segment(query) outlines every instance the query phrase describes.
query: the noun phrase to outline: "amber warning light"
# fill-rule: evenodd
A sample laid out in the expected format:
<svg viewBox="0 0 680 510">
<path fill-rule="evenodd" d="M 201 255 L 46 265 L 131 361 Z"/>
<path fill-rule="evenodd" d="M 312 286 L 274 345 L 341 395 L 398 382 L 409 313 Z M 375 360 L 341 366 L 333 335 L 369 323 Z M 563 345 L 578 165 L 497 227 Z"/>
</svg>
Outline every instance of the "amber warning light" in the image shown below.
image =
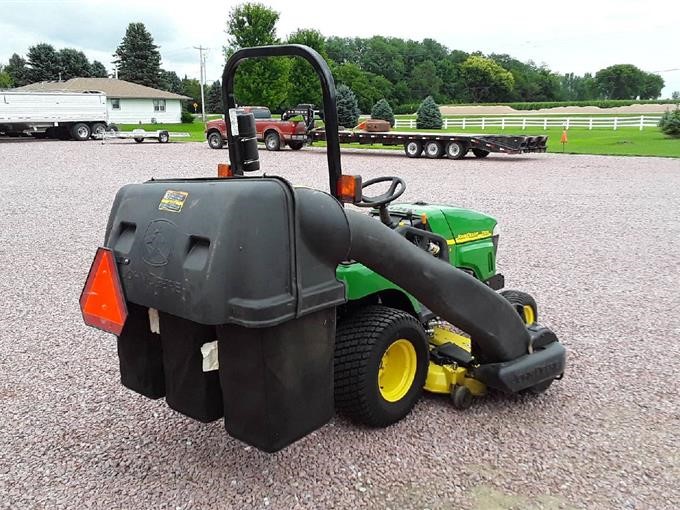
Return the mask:
<svg viewBox="0 0 680 510">
<path fill-rule="evenodd" d="M 99 247 L 97 251 L 80 298 L 80 306 L 84 321 L 88 325 L 119 336 L 125 323 L 128 313 L 118 272 L 113 251 L 107 248 Z"/>
<path fill-rule="evenodd" d="M 362 181 L 361 176 L 349 175 L 341 175 L 337 183 L 337 194 L 340 201 L 344 202 L 357 203 L 361 201 L 362 197 Z"/>
</svg>

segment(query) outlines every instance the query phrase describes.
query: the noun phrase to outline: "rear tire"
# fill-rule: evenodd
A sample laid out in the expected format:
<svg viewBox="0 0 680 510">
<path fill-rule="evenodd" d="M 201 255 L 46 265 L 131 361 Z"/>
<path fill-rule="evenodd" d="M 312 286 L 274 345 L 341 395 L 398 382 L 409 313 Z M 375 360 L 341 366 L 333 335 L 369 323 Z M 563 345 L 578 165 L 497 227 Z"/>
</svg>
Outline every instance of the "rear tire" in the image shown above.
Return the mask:
<svg viewBox="0 0 680 510">
<path fill-rule="evenodd" d="M 104 123 L 94 123 L 91 127 L 91 134 L 92 138 L 97 139 L 102 139 L 103 135 L 106 131 L 107 127 Z"/>
<path fill-rule="evenodd" d="M 428 141 L 425 145 L 424 151 L 426 156 L 431 159 L 435 159 L 439 158 L 443 156 L 444 151 L 443 147 L 441 143 L 437 141 Z"/>
<path fill-rule="evenodd" d="M 422 155 L 423 147 L 422 142 L 413 140 L 408 142 L 404 144 L 405 154 L 410 158 L 418 158 Z"/>
<path fill-rule="evenodd" d="M 212 149 L 222 149 L 224 145 L 221 134 L 218 132 L 210 132 L 207 139 L 209 147 Z"/>
<path fill-rule="evenodd" d="M 480 158 L 484 158 L 488 156 L 489 155 L 489 151 L 484 150 L 480 149 L 472 149 L 472 151 L 475 157 Z"/>
<path fill-rule="evenodd" d="M 290 141 L 289 140 L 288 145 L 292 150 L 296 151 L 302 149 L 304 143 L 300 141 Z"/>
<path fill-rule="evenodd" d="M 428 344 L 426 334 L 421 325 L 414 317 L 405 312 L 383 306 L 369 306 L 340 321 L 337 331 L 334 362 L 335 378 L 335 401 L 338 409 L 354 421 L 375 427 L 385 427 L 402 419 L 410 412 L 422 394 L 429 362 Z"/>
<path fill-rule="evenodd" d="M 270 131 L 265 137 L 265 146 L 268 151 L 279 151 L 281 146 L 280 136 L 274 131 Z"/>
<path fill-rule="evenodd" d="M 460 142 L 452 141 L 447 144 L 446 149 L 446 154 L 449 159 L 462 159 L 466 155 L 467 151 L 466 147 Z"/>
<path fill-rule="evenodd" d="M 77 141 L 84 141 L 89 139 L 91 135 L 91 129 L 87 124 L 83 123 L 76 123 L 70 128 L 70 133 L 72 138 Z"/>
</svg>

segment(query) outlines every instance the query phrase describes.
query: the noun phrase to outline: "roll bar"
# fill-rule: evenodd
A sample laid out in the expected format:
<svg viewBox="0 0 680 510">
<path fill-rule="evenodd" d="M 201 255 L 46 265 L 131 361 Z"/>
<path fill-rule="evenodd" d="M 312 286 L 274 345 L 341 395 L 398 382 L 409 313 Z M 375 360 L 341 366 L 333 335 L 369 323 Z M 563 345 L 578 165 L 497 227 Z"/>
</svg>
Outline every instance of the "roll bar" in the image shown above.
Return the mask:
<svg viewBox="0 0 680 510">
<path fill-rule="evenodd" d="M 243 60 L 252 58 L 290 56 L 302 57 L 310 63 L 316 72 L 320 80 L 323 94 L 324 117 L 326 136 L 330 194 L 338 199 L 337 184 L 342 173 L 338 133 L 338 124 L 335 93 L 335 83 L 329 67 L 321 55 L 313 49 L 307 46 L 295 44 L 287 44 L 246 48 L 238 50 L 228 59 L 223 73 L 222 98 L 225 109 L 225 122 L 228 127 L 227 134 L 230 160 L 234 162 L 236 157 L 234 138 L 231 127 L 229 111 L 236 107 L 234 95 L 234 78 L 237 68 Z"/>
</svg>

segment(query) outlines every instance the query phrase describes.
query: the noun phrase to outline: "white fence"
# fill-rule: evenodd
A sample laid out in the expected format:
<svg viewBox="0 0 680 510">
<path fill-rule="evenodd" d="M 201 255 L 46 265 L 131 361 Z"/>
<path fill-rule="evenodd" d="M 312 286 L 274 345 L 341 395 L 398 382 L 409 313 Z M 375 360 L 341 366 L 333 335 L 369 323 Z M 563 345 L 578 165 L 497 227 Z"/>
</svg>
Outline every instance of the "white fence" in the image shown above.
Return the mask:
<svg viewBox="0 0 680 510">
<path fill-rule="evenodd" d="M 507 128 L 541 128 L 546 130 L 550 127 L 556 127 L 566 129 L 573 127 L 584 127 L 591 130 L 595 128 L 606 128 L 616 130 L 623 127 L 635 127 L 642 131 L 645 127 L 656 127 L 662 116 L 642 115 L 640 116 L 612 117 L 540 117 L 536 116 L 524 117 L 515 116 L 509 117 L 448 117 L 443 119 L 443 129 L 458 128 L 464 129 L 473 128 L 479 128 L 483 130 L 487 128 L 499 128 L 503 130 Z M 416 128 L 416 119 L 409 119 L 397 118 L 395 122 L 395 128 L 401 127 Z"/>
</svg>

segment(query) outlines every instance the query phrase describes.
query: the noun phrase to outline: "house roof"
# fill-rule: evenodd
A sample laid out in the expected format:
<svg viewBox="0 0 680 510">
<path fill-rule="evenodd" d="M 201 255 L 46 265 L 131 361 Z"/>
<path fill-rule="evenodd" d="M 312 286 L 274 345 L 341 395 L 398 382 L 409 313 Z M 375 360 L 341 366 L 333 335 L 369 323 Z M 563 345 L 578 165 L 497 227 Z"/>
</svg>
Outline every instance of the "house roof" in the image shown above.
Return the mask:
<svg viewBox="0 0 680 510">
<path fill-rule="evenodd" d="M 73 92 L 96 91 L 104 92 L 110 98 L 133 98 L 156 99 L 175 99 L 184 100 L 191 99 L 190 97 L 169 92 L 145 86 L 122 80 L 111 78 L 73 78 L 64 82 L 50 81 L 39 82 L 19 87 L 14 90 L 35 91 L 62 91 Z"/>
</svg>

